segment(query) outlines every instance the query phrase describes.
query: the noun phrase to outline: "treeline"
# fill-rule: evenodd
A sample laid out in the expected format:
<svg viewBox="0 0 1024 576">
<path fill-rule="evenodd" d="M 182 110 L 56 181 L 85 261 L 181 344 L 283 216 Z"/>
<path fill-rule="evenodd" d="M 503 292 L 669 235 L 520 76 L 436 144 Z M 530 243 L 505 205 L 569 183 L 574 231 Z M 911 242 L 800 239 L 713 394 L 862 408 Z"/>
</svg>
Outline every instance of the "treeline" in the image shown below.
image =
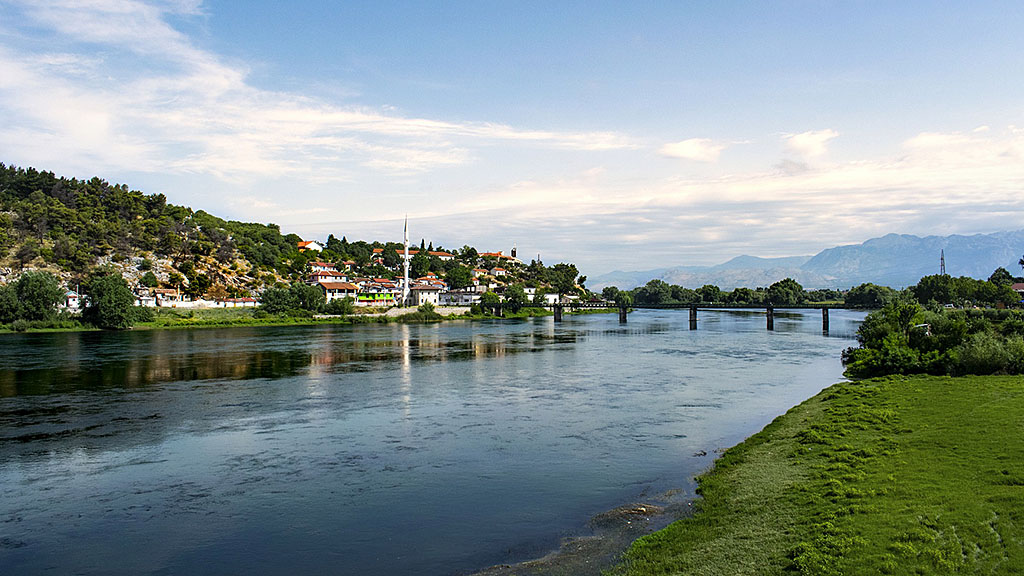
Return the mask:
<svg viewBox="0 0 1024 576">
<path fill-rule="evenodd" d="M 134 307 L 135 298 L 127 283 L 118 272 L 98 268 L 86 281 L 85 287 L 89 295 L 80 315 L 72 314 L 62 306 L 66 293 L 55 276 L 47 272 L 31 271 L 21 274 L 16 281 L 6 285 L 0 285 L 0 325 L 15 332 L 32 329 L 78 328 L 88 326 L 104 329 L 127 329 L 137 322 L 146 321 L 152 318 L 152 310 Z"/>
<path fill-rule="evenodd" d="M 669 284 L 659 279 L 650 280 L 646 285 L 627 291 L 622 291 L 615 287 L 606 287 L 601 294 L 606 300 L 644 305 L 702 304 L 706 305 L 721 304 L 759 306 L 788 306 L 825 303 L 840 304 L 850 308 L 879 309 L 894 301 L 902 294 L 924 306 L 935 308 L 947 305 L 960 308 L 975 306 L 1005 307 L 1017 303 L 1021 298 L 1010 286 L 1023 279 L 1014 277 L 1004 268 L 998 268 L 988 280 L 942 275 L 924 276 L 918 283 L 901 292 L 887 286 L 865 283 L 843 292 L 835 289 L 819 289 L 807 291 L 795 280 L 786 278 L 767 287 L 749 288 L 741 287 L 727 292 L 713 285 L 707 285 L 694 289 Z"/>
<path fill-rule="evenodd" d="M 1024 311 L 1002 309 L 927 309 L 914 300 L 903 297 L 868 315 L 858 331 L 859 347 L 847 349 L 842 356 L 848 375 L 855 377 L 870 377 L 891 374 L 912 374 L 955 375 L 1024 374 Z"/>
<path fill-rule="evenodd" d="M 768 305 L 787 306 L 803 304 L 811 302 L 818 303 L 842 301 L 843 295 L 838 290 L 826 289 L 807 291 L 797 282 L 789 277 L 766 288 L 737 288 L 731 291 L 725 291 L 714 285 L 707 285 L 694 289 L 669 284 L 659 279 L 650 280 L 646 285 L 627 291 L 622 291 L 615 287 L 606 287 L 601 294 L 606 300 L 644 305 L 704 304 L 726 304 L 759 306 Z"/>
</svg>

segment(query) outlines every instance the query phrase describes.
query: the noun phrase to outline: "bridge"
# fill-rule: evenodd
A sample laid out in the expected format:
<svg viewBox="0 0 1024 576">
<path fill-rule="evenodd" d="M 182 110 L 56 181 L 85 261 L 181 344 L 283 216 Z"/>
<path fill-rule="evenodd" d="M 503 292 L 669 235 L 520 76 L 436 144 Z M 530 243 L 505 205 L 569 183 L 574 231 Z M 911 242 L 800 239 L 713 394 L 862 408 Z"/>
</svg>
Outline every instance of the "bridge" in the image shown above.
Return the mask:
<svg viewBox="0 0 1024 576">
<path fill-rule="evenodd" d="M 544 304 L 542 307 L 553 309 L 555 322 L 561 322 L 565 307 L 571 310 L 582 309 L 603 309 L 614 308 L 618 309 L 620 323 L 627 323 L 627 314 L 629 309 L 689 309 L 689 327 L 692 331 L 697 329 L 698 310 L 712 311 L 719 310 L 759 310 L 758 306 L 724 303 L 686 304 L 632 304 L 628 306 L 618 305 L 612 302 L 569 302 Z M 764 306 L 766 321 L 766 328 L 770 331 L 774 330 L 774 318 L 776 310 L 821 310 L 822 320 L 822 332 L 829 332 L 829 310 L 846 308 L 841 305 L 819 304 L 786 305 L 778 306 L 768 304 Z"/>
</svg>

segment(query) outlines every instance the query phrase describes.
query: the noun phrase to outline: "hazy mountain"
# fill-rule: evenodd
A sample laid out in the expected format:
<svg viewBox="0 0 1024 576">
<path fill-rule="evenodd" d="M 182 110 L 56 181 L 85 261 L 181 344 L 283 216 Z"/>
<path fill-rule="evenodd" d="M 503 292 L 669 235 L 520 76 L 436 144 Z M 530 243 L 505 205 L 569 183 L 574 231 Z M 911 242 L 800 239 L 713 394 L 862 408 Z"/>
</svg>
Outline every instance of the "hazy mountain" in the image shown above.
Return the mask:
<svg viewBox="0 0 1024 576">
<path fill-rule="evenodd" d="M 710 283 L 728 291 L 741 286 L 749 287 L 766 286 L 789 276 L 807 288 L 848 288 L 868 281 L 899 288 L 917 283 L 922 276 L 939 273 L 939 256 L 944 250 L 947 273 L 954 276 L 968 276 L 985 280 L 997 267 L 1004 267 L 1016 275 L 1020 270 L 1018 262 L 1024 252 L 1024 230 L 967 236 L 960 235 L 923 237 L 891 234 L 859 244 L 829 248 L 811 257 L 762 258 L 744 255 L 715 266 L 666 268 L 639 272 L 615 272 L 591 278 L 587 285 L 595 291 L 609 285 L 627 289 L 642 285 L 655 278 L 691 289 Z"/>
</svg>

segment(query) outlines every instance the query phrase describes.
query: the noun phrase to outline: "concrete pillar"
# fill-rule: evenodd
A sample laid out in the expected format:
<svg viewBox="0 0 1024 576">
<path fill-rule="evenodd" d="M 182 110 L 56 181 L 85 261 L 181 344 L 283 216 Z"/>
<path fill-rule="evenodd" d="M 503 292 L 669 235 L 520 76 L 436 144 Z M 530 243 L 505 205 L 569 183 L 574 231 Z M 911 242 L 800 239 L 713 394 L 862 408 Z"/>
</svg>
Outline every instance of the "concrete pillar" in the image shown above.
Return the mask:
<svg viewBox="0 0 1024 576">
<path fill-rule="evenodd" d="M 554 322 L 562 322 L 563 309 L 561 304 L 555 304 L 553 309 L 554 311 Z"/>
<path fill-rule="evenodd" d="M 689 330 L 697 330 L 697 306 L 691 305 L 689 312 Z"/>
<path fill-rule="evenodd" d="M 770 305 L 768 305 L 766 313 L 767 321 L 767 330 L 772 331 L 774 330 L 774 308 Z"/>
<path fill-rule="evenodd" d="M 822 330 L 826 335 L 829 331 L 829 308 L 822 308 Z"/>
<path fill-rule="evenodd" d="M 627 323 L 627 306 L 620 306 L 618 310 L 619 314 L 619 323 L 623 324 Z"/>
</svg>

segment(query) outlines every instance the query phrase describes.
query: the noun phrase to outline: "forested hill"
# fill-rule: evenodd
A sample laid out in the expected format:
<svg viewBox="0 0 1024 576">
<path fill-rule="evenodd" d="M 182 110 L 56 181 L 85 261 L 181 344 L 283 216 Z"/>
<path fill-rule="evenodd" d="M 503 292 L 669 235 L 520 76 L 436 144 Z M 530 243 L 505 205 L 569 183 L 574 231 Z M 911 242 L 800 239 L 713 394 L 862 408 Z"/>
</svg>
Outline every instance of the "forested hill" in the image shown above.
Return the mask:
<svg viewBox="0 0 1024 576">
<path fill-rule="evenodd" d="M 394 256 L 395 243 L 338 240 L 329 235 L 323 253 L 299 252 L 296 244 L 303 239 L 293 234 L 282 234 L 277 225 L 227 221 L 200 210 L 169 204 L 163 194 L 148 194 L 97 178 L 87 180 L 59 177 L 52 173 L 0 164 L 0 283 L 9 282 L 24 269 L 49 269 L 68 282 L 84 277 L 96 265 L 112 265 L 134 285 L 148 277 L 166 286 L 179 287 L 198 296 L 214 288 L 227 295 L 245 295 L 282 280 L 299 280 L 305 273 L 308 260 L 355 261 L 360 273 L 391 278 L 394 270 L 370 264 L 374 248 L 383 248 L 386 256 Z M 467 246 L 464 250 L 476 257 L 476 250 Z M 431 246 L 430 250 L 443 250 L 442 246 Z"/>
<path fill-rule="evenodd" d="M 166 267 L 175 267 L 180 275 L 197 279 L 204 274 L 208 283 L 222 283 L 234 289 L 254 288 L 262 280 L 257 270 L 262 269 L 272 276 L 288 274 L 285 266 L 299 239 L 296 235 L 282 235 L 278 226 L 222 220 L 205 212 L 167 203 L 163 194 L 148 194 L 96 178 L 85 180 L 57 176 L 51 172 L 7 166 L 0 162 L 0 264 L 8 276 L 25 267 L 53 269 L 63 276 L 81 275 L 97 264 L 109 263 L 122 264 L 148 260 L 142 265 L 170 277 L 173 272 Z"/>
</svg>

